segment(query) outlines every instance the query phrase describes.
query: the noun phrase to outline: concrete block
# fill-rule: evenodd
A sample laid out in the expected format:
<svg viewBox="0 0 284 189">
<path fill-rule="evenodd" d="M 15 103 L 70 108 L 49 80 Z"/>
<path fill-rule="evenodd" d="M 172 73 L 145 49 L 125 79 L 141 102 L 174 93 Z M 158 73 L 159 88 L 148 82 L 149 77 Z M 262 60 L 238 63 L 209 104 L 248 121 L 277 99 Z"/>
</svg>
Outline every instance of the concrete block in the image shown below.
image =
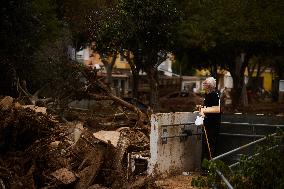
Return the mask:
<svg viewBox="0 0 284 189">
<path fill-rule="evenodd" d="M 160 174 L 164 175 L 171 174 L 181 174 L 184 172 L 192 171 L 201 166 L 201 155 L 202 143 L 201 136 L 202 130 L 201 126 L 194 125 L 195 120 L 198 114 L 190 112 L 178 112 L 174 113 L 163 113 L 153 114 L 151 117 L 150 149 L 151 156 L 148 166 L 148 174 Z M 185 137 L 181 136 L 184 130 L 190 130 L 193 135 Z M 165 136 L 170 137 L 165 139 Z"/>
</svg>

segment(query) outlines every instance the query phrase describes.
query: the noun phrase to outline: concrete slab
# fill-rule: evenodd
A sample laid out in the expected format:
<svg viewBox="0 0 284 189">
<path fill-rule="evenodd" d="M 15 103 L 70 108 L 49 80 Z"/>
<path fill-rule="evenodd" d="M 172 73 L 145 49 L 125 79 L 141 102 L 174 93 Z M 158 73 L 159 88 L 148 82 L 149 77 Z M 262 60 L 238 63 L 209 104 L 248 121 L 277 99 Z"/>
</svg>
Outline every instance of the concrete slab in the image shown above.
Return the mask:
<svg viewBox="0 0 284 189">
<path fill-rule="evenodd" d="M 120 136 L 120 132 L 116 131 L 106 131 L 102 130 L 93 134 L 94 136 L 95 137 L 100 140 L 104 142 L 108 143 L 110 142 L 114 147 L 118 147 L 117 146 Z"/>
<path fill-rule="evenodd" d="M 195 120 L 198 114 L 190 112 L 178 112 L 174 113 L 163 113 L 153 114 L 151 117 L 150 149 L 151 156 L 150 161 L 148 167 L 148 174 L 160 174 L 164 175 L 171 174 L 180 174 L 184 172 L 192 171 L 200 167 L 201 163 L 201 146 L 202 144 L 201 135 L 194 135 L 186 137 L 179 137 L 182 133 L 183 130 L 190 130 L 192 134 L 197 134 L 202 132 L 201 127 L 194 125 Z"/>
</svg>

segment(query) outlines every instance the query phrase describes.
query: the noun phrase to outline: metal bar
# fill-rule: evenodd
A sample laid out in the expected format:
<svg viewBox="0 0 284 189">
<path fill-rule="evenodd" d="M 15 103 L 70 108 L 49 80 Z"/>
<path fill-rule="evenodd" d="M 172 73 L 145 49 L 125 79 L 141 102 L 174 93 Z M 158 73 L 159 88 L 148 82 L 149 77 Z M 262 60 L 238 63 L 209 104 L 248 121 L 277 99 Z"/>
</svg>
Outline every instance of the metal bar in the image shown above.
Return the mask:
<svg viewBox="0 0 284 189">
<path fill-rule="evenodd" d="M 236 163 L 230 165 L 229 168 L 232 168 L 240 164 L 240 162 L 236 162 Z M 251 159 L 261 154 L 259 153 L 257 153 L 253 155 L 248 157 L 248 159 Z M 267 151 L 269 151 L 275 148 L 279 147 L 279 145 L 276 145 L 266 150 Z"/>
<path fill-rule="evenodd" d="M 198 134 L 193 134 L 189 135 L 185 134 L 178 135 L 168 136 L 165 137 L 161 136 L 162 139 L 169 138 L 183 137 L 197 135 L 203 135 L 200 133 Z"/>
<path fill-rule="evenodd" d="M 234 125 L 250 125 L 250 123 L 241 123 L 241 122 L 239 123 L 233 122 L 234 123 L 230 122 L 221 122 L 221 124 L 225 124 Z"/>
<path fill-rule="evenodd" d="M 230 122 L 221 122 L 222 125 L 242 125 L 257 126 L 264 126 L 279 127 L 284 127 L 284 125 L 276 124 L 273 125 L 269 124 L 258 124 L 248 123 L 244 123 Z"/>
<path fill-rule="evenodd" d="M 235 189 L 233 187 L 223 174 L 217 169 L 216 170 L 217 173 L 225 183 L 228 188 L 231 189 Z"/>
<path fill-rule="evenodd" d="M 253 130 L 252 134 L 255 135 L 256 135 L 255 126 L 252 126 L 252 130 Z M 256 137 L 253 137 L 254 140 L 256 140 Z M 265 137 L 264 135 L 263 137 Z"/>
<path fill-rule="evenodd" d="M 216 160 L 222 158 L 235 152 L 245 148 L 254 144 L 258 143 L 267 139 L 267 137 L 266 137 L 259 139 L 250 143 L 244 145 L 240 147 L 234 149 L 230 151 L 220 155 L 213 158 L 213 160 Z M 275 134 L 268 135 L 270 136 L 274 136 L 278 133 L 273 133 Z"/>
<path fill-rule="evenodd" d="M 254 135 L 244 134 L 240 134 L 226 133 L 219 133 L 219 135 L 229 136 L 233 136 L 248 137 L 264 137 L 267 135 Z"/>
<path fill-rule="evenodd" d="M 177 124 L 163 125 L 161 125 L 161 127 L 165 127 L 176 126 L 180 126 L 193 125 L 196 123 L 192 122 L 188 122 L 190 123 Z"/>
</svg>

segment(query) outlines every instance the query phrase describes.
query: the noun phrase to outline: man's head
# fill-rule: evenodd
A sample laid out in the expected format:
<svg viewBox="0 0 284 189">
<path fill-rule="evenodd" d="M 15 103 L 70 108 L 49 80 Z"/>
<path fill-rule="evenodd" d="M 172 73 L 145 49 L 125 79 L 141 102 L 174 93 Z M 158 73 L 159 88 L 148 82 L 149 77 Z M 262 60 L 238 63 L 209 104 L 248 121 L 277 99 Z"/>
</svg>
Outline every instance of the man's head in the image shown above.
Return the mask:
<svg viewBox="0 0 284 189">
<path fill-rule="evenodd" d="M 203 83 L 203 87 L 205 91 L 205 92 L 209 92 L 215 90 L 216 86 L 216 80 L 212 77 L 208 77 Z"/>
</svg>

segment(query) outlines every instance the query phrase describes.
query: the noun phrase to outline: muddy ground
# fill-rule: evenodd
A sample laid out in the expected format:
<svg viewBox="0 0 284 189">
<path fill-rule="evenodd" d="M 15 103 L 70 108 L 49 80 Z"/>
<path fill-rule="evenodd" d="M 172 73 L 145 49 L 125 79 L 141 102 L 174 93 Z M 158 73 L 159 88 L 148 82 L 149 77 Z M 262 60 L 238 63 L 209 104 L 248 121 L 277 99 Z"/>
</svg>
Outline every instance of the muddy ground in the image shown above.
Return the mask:
<svg viewBox="0 0 284 189">
<path fill-rule="evenodd" d="M 193 173 L 189 173 L 189 175 L 183 175 L 171 176 L 167 178 L 161 179 L 157 179 L 155 182 L 156 186 L 161 189 L 198 189 L 195 187 L 191 186 L 192 177 L 193 178 L 195 178 L 201 175 L 197 172 L 191 172 Z"/>
<path fill-rule="evenodd" d="M 49 109 L 48 107 L 43 107 L 32 105 L 28 105 L 10 97 L 2 97 L 0 100 L 0 188 L 9 188 L 13 189 L 22 188 L 38 188 L 45 189 L 66 188 L 85 189 L 108 188 L 131 188 L 166 189 L 193 188 L 191 185 L 191 179 L 199 175 L 199 173 L 191 173 L 188 175 L 178 175 L 165 178 L 151 178 L 146 174 L 147 162 L 145 159 L 150 158 L 149 147 L 149 141 L 150 125 L 149 120 L 144 118 L 141 123 L 141 118 L 137 112 L 126 109 L 110 100 L 99 101 L 92 107 L 88 111 L 80 109 L 66 109 L 59 113 Z M 247 111 L 252 112 L 281 114 L 282 110 L 282 104 L 274 104 L 269 103 L 247 108 Z"/>
</svg>

